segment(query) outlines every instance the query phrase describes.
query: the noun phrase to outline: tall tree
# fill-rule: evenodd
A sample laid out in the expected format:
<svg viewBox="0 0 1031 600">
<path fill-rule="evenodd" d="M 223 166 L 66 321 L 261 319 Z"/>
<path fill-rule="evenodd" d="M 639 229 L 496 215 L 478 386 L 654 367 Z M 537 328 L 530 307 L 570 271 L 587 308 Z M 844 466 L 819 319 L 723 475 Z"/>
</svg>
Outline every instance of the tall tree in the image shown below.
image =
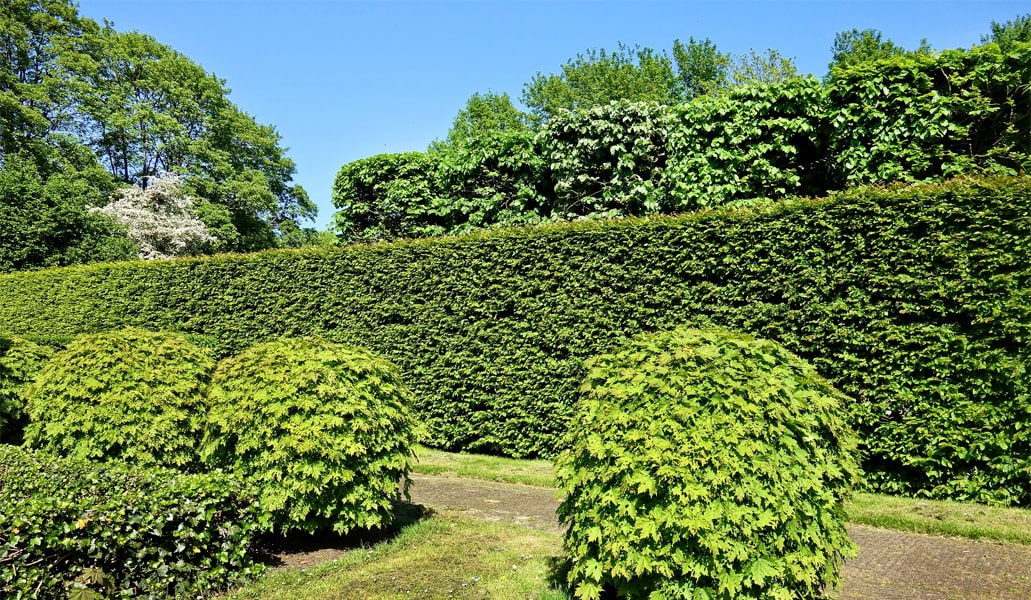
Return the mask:
<svg viewBox="0 0 1031 600">
<path fill-rule="evenodd" d="M 1009 52 L 1015 44 L 1022 43 L 1031 43 L 1031 13 L 1020 15 L 1014 19 L 1003 23 L 991 22 L 991 35 L 982 36 L 982 43 L 994 42 L 998 44 L 1003 52 Z"/>
<path fill-rule="evenodd" d="M 719 52 L 712 40 L 696 41 L 692 36 L 686 45 L 681 43 L 679 39 L 674 41 L 673 51 L 680 88 L 680 97 L 684 101 L 723 90 L 727 87 L 732 59 L 730 55 Z"/>
<path fill-rule="evenodd" d="M 679 101 L 679 83 L 672 60 L 665 52 L 659 53 L 650 48 L 632 47 L 620 43 L 617 51 L 609 52 L 604 49 L 591 49 L 564 63 L 561 73 L 545 75 L 539 72 L 524 87 L 521 100 L 531 111 L 531 118 L 537 125 L 561 109 L 586 108 L 618 100 L 645 101 L 669 104 Z"/>
<path fill-rule="evenodd" d="M 445 140 L 432 142 L 430 149 L 438 151 L 467 144 L 472 138 L 491 133 L 509 133 L 525 131 L 529 129 L 527 121 L 528 116 L 514 106 L 508 94 L 489 91 L 484 94 L 476 93 L 468 99 L 466 105 L 456 116 Z"/>
<path fill-rule="evenodd" d="M 896 44 L 892 40 L 884 38 L 882 32 L 875 29 L 853 30 L 836 33 L 832 49 L 832 60 L 829 64 L 827 79 L 833 80 L 833 69 L 848 67 L 864 62 L 914 54 L 930 54 L 933 50 L 925 38 L 917 49 L 911 52 Z"/>
<path fill-rule="evenodd" d="M 798 70 L 793 58 L 787 58 L 774 49 L 769 49 L 762 53 L 757 52 L 752 48 L 747 54 L 738 55 L 730 66 L 729 79 L 730 85 L 734 87 L 756 83 L 774 83 L 784 81 L 799 76 Z"/>
</svg>

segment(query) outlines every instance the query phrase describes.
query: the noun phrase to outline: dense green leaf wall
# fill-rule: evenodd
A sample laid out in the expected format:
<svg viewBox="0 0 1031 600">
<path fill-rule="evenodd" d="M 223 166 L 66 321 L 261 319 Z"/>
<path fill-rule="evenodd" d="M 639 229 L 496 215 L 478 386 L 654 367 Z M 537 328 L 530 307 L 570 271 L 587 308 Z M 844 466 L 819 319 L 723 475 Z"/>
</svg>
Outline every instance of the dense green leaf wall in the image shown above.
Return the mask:
<svg viewBox="0 0 1031 600">
<path fill-rule="evenodd" d="M 615 349 L 636 333 L 682 325 L 718 325 L 777 341 L 810 362 L 839 389 L 855 399 L 851 416 L 866 446 L 864 465 L 870 482 L 881 490 L 1031 504 L 1031 434 L 1026 366 L 1031 355 L 1031 177 L 1021 176 L 882 191 L 857 191 L 818 201 L 790 201 L 759 208 L 637 220 L 586 222 L 497 231 L 454 238 L 158 262 L 88 266 L 0 276 L 0 333 L 67 334 L 133 325 L 213 335 L 224 354 L 276 336 L 319 332 L 331 339 L 371 349 L 396 363 L 415 393 L 417 410 L 429 424 L 432 445 L 517 455 L 552 454 L 569 417 L 586 358 Z"/>
</svg>

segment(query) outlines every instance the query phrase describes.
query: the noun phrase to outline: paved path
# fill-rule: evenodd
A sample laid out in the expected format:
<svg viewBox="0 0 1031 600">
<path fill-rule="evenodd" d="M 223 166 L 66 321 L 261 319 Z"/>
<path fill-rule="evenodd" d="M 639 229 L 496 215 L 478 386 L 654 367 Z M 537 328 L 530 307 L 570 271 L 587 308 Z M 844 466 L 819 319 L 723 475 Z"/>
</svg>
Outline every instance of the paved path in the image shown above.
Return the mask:
<svg viewBox="0 0 1031 600">
<path fill-rule="evenodd" d="M 860 549 L 859 557 L 844 564 L 842 585 L 828 596 L 843 600 L 1031 600 L 1031 546 L 996 543 L 909 533 L 854 524 L 849 526 L 850 535 Z M 411 501 L 433 508 L 459 510 L 476 518 L 514 523 L 559 532 L 563 531 L 554 512 L 558 503 L 553 489 L 442 476 L 412 475 Z"/>
</svg>

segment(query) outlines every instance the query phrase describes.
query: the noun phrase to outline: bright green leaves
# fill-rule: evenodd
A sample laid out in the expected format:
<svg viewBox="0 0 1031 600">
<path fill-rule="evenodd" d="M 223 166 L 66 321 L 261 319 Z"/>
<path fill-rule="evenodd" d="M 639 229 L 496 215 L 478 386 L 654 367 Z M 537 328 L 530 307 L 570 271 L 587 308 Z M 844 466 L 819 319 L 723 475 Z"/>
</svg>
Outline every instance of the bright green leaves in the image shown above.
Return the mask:
<svg viewBox="0 0 1031 600">
<path fill-rule="evenodd" d="M 26 392 L 29 423 L 25 430 L 25 442 L 31 447 L 81 459 L 102 460 L 119 459 L 141 465 L 160 465 L 183 469 L 197 468 L 195 449 L 200 439 L 206 410 L 205 392 L 214 364 L 213 357 L 178 334 L 147 332 L 133 327 L 110 333 L 80 336 L 59 352 L 42 368 Z"/>
<path fill-rule="evenodd" d="M 207 464 L 232 470 L 257 488 L 261 506 L 277 531 L 332 529 L 341 534 L 358 527 L 374 529 L 390 522 L 394 502 L 402 497 L 399 482 L 407 478 L 414 436 L 414 422 L 409 412 L 410 399 L 394 366 L 368 352 L 312 338 L 286 338 L 253 346 L 236 356 L 223 360 L 215 371 L 209 393 L 210 406 L 201 456 Z"/>
<path fill-rule="evenodd" d="M 47 346 L 43 346 L 21 338 L 5 339 L 0 336 L 0 443 L 17 444 L 21 438 L 26 419 L 25 408 L 25 389 L 54 353 L 53 349 Z"/>
<path fill-rule="evenodd" d="M 840 412 L 843 398 L 806 363 L 775 343 L 719 329 L 681 329 L 639 336 L 618 351 L 591 360 L 568 441 L 572 449 L 558 457 L 555 476 L 565 497 L 558 514 L 570 524 L 565 543 L 572 560 L 569 581 L 579 599 L 596 600 L 607 587 L 627 598 L 811 598 L 837 581 L 842 558 L 855 555 L 845 530 L 842 507 L 859 477 L 856 441 Z M 816 554 L 824 560 L 807 560 Z"/>
<path fill-rule="evenodd" d="M 249 488 L 225 473 L 187 475 L 168 469 L 56 458 L 49 454 L 0 444 L 0 554 L 5 568 L 0 569 L 0 595 L 4 598 L 114 598 L 143 597 L 158 598 L 203 596 L 239 583 L 264 569 L 256 562 L 252 547 L 260 515 Z"/>
</svg>

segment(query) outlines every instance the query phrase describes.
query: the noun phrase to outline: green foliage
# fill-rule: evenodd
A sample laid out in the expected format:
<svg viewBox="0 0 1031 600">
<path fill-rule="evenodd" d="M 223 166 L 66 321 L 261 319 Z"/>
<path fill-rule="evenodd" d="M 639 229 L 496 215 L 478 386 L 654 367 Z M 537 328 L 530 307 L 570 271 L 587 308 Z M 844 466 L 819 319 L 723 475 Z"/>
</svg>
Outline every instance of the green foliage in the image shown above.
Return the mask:
<svg viewBox="0 0 1031 600">
<path fill-rule="evenodd" d="M 526 114 L 516 109 L 507 93 L 498 94 L 493 92 L 483 94 L 475 93 L 468 100 L 465 108 L 459 111 L 455 118 L 446 138 L 443 142 L 435 142 L 430 145 L 430 151 L 444 151 L 465 146 L 482 136 L 529 131 Z"/>
<path fill-rule="evenodd" d="M 546 184 L 546 166 L 539 140 L 527 130 L 487 133 L 476 136 L 440 155 L 436 177 L 440 194 L 436 202 L 442 213 L 446 210 L 445 233 L 451 235 L 479 229 L 540 223 L 549 220 L 551 213 L 550 192 Z"/>
<path fill-rule="evenodd" d="M 128 597 L 179 598 L 202 595 L 237 584 L 263 570 L 254 562 L 250 544 L 257 527 L 257 509 L 244 486 L 224 474 L 185 475 L 174 471 L 64 459 L 9 446 L 0 446 L 0 583 L 0 596 L 7 598 L 31 598 L 46 599 Z"/>
<path fill-rule="evenodd" d="M 1005 54 L 1010 52 L 1021 44 L 1031 43 L 1031 13 L 1026 13 L 1004 23 L 991 22 L 991 34 L 987 36 L 982 36 L 982 43 L 995 42 Z"/>
<path fill-rule="evenodd" d="M 729 67 L 729 86 L 734 87 L 748 85 L 777 83 L 787 81 L 800 76 L 793 58 L 787 58 L 774 49 L 767 49 L 765 53 L 758 53 L 754 49 L 750 49 L 749 53 L 738 55 Z"/>
<path fill-rule="evenodd" d="M 444 228 L 444 220 L 439 213 L 448 211 L 446 207 L 435 211 L 434 200 L 437 196 L 436 177 L 437 157 L 422 153 L 413 152 L 398 154 L 381 154 L 344 165 L 334 180 L 332 200 L 338 211 L 334 216 L 334 231 L 343 243 L 370 242 L 425 235 L 440 235 Z"/>
<path fill-rule="evenodd" d="M 792 195 L 814 195 L 826 192 L 826 159 L 823 141 L 826 136 L 826 92 L 816 78 L 795 78 L 778 84 L 758 84 L 737 88 L 726 94 L 699 98 L 688 104 L 675 107 L 670 118 L 666 168 L 662 174 L 669 197 L 662 207 L 664 213 L 672 213 L 720 206 L 743 200 L 774 199 Z"/>
<path fill-rule="evenodd" d="M 76 6 L 68 0 L 9 0 L 0 14 L 0 163 L 8 176 L 28 180 L 24 165 L 8 163 L 15 157 L 33 164 L 44 193 L 34 190 L 25 203 L 6 182 L 0 182 L 0 270 L 111 260 L 135 254 L 108 239 L 110 226 L 88 220 L 85 206 L 103 206 L 116 181 L 144 185 L 145 178 L 167 171 L 184 175 L 205 224 L 219 236 L 215 250 L 251 250 L 276 246 L 283 222 L 297 223 L 315 216 L 316 207 L 301 187 L 291 183 L 296 167 L 280 145 L 281 137 L 272 126 L 262 125 L 229 101 L 226 83 L 171 48 L 140 32 L 121 33 L 79 15 Z"/>
<path fill-rule="evenodd" d="M 828 67 L 831 72 L 836 67 L 840 68 L 852 66 L 862 63 L 909 54 L 909 52 L 889 39 L 883 39 L 883 34 L 877 29 L 853 30 L 836 33 L 832 48 L 832 60 Z M 925 41 L 916 53 L 930 54 L 931 50 Z"/>
<path fill-rule="evenodd" d="M 360 246 L 283 250 L 254 255 L 76 267 L 0 276 L 0 327 L 8 332 L 56 335 L 116 329 L 128 325 L 203 333 L 216 338 L 222 356 L 279 336 L 321 332 L 339 342 L 367 348 L 397 364 L 412 389 L 418 416 L 428 425 L 430 446 L 519 456 L 554 455 L 571 416 L 571 404 L 587 358 L 616 349 L 628 336 L 683 325 L 713 324 L 774 340 L 813 364 L 837 388 L 853 399 L 850 419 L 861 435 L 864 467 L 873 488 L 898 494 L 923 494 L 1031 506 L 1031 433 L 1026 412 L 1031 351 L 1031 176 L 965 180 L 882 190 L 863 189 L 816 201 L 791 201 L 745 209 L 712 211 L 674 217 L 569 223 L 479 233 L 463 237 Z"/>
<path fill-rule="evenodd" d="M 562 111 L 552 115 L 539 134 L 544 157 L 549 165 L 554 185 L 555 204 L 551 214 L 560 219 L 637 216 L 658 212 L 663 191 L 658 185 L 667 161 L 666 140 L 669 113 L 668 108 L 654 103 L 623 101 L 572 111 Z"/>
<path fill-rule="evenodd" d="M 586 109 L 620 100 L 669 104 L 678 100 L 679 81 L 674 69 L 673 62 L 665 52 L 659 53 L 650 48 L 632 47 L 620 43 L 617 51 L 608 52 L 604 49 L 590 49 L 565 63 L 560 74 L 537 74 L 524 86 L 521 102 L 531 110 L 533 120 L 538 124 L 547 121 L 563 110 Z"/>
<path fill-rule="evenodd" d="M 713 42 L 707 38 L 703 41 L 696 41 L 692 36 L 686 45 L 678 40 L 674 40 L 673 53 L 677 68 L 677 74 L 681 90 L 680 97 L 684 102 L 703 95 L 714 93 L 724 90 L 729 84 L 729 76 L 732 60 L 730 55 L 719 52 Z"/>
<path fill-rule="evenodd" d="M 341 534 L 356 528 L 379 528 L 391 522 L 394 502 L 400 499 L 399 482 L 403 482 L 403 494 L 407 496 L 407 478 L 414 440 L 414 421 L 410 413 L 410 396 L 393 365 L 363 350 L 338 345 L 314 336 L 261 343 L 219 363 L 209 390 L 210 409 L 201 454 L 206 464 L 228 468 L 256 487 L 266 524 L 278 531 L 302 530 L 312 532 L 328 527 Z"/>
<path fill-rule="evenodd" d="M 42 346 L 22 338 L 15 337 L 10 339 L 0 338 L 0 443 L 9 444 L 19 444 L 25 424 L 25 389 L 33 380 L 39 370 L 54 355 L 54 350 L 47 346 Z"/>
<path fill-rule="evenodd" d="M 846 69 L 833 69 L 829 97 L 832 127 L 828 155 L 834 178 L 829 188 L 871 182 L 912 181 L 953 176 L 981 169 L 1015 173 L 1031 167 L 1031 59 L 1031 44 L 1024 44 L 1005 54 L 995 44 L 965 50 L 947 50 L 936 56 L 915 54 L 856 64 Z"/>
<path fill-rule="evenodd" d="M 844 504 L 859 478 L 855 437 L 843 417 L 845 399 L 810 366 L 776 343 L 720 329 L 681 329 L 637 336 L 627 346 L 589 361 L 569 436 L 569 451 L 558 456 L 555 477 L 564 496 L 558 515 L 570 523 L 564 543 L 572 562 L 568 577 L 578 599 L 597 600 L 604 588 L 613 588 L 622 599 L 657 599 L 816 598 L 838 582 L 842 558 L 853 558 L 857 551 L 846 535 Z"/>
<path fill-rule="evenodd" d="M 26 393 L 30 423 L 25 429 L 26 445 L 83 460 L 123 460 L 140 465 L 158 465 L 187 469 L 197 466 L 196 447 L 201 437 L 206 408 L 204 395 L 214 364 L 212 356 L 180 335 L 172 333 L 155 333 L 129 327 L 118 331 L 80 336 L 59 352 L 42 368 Z"/>
</svg>

